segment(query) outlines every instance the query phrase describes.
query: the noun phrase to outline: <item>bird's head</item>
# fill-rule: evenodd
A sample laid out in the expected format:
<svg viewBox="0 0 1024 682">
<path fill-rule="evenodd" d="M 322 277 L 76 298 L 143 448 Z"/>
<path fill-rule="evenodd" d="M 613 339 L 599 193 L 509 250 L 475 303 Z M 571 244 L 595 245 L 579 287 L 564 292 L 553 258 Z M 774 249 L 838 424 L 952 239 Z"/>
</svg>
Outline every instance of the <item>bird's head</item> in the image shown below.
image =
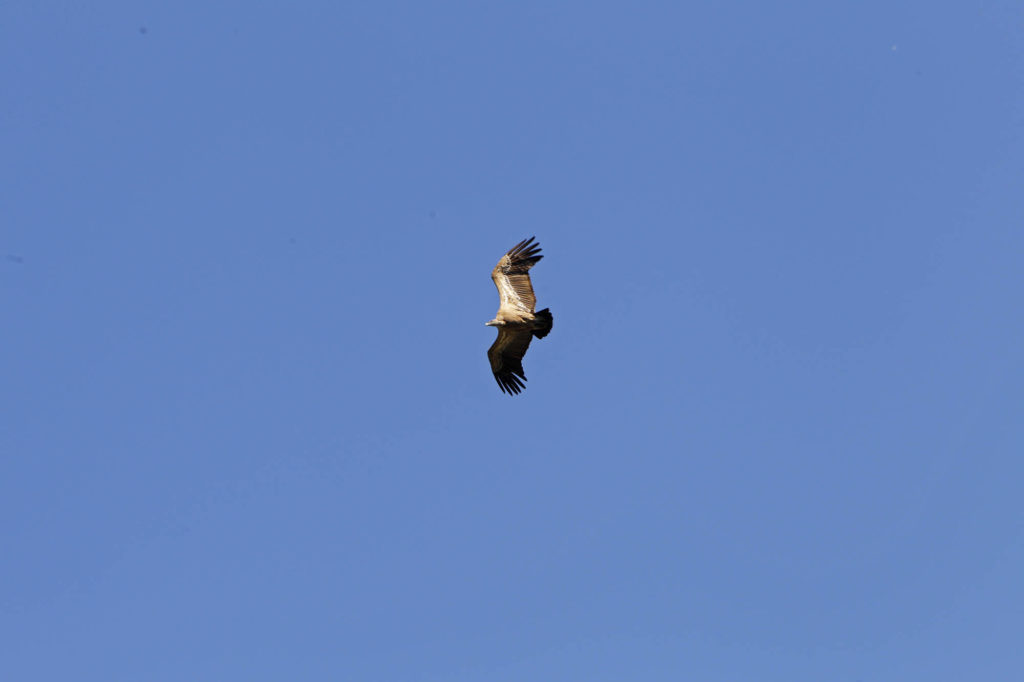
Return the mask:
<svg viewBox="0 0 1024 682">
<path fill-rule="evenodd" d="M 499 320 L 496 318 L 489 321 L 484 324 L 488 326 L 496 327 L 504 325 L 504 321 Z"/>
</svg>

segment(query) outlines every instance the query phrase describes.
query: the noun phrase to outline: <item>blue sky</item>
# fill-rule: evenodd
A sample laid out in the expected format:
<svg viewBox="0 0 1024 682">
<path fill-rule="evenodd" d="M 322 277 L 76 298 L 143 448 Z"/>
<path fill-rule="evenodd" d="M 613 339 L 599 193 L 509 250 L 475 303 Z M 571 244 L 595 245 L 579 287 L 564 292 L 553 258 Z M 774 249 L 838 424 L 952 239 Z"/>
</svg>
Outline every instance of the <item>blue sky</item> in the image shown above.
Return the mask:
<svg viewBox="0 0 1024 682">
<path fill-rule="evenodd" d="M 0 300 L 3 309 L 0 363 L 0 678 L 14 680 L 850 680 L 1014 680 L 1024 665 L 1018 634 L 1024 611 L 1022 269 L 1024 229 L 1024 13 L 1017 2 L 420 3 L 5 3 L 0 10 Z M 555 330 L 526 355 L 527 391 L 513 398 L 501 394 L 485 360 L 497 298 L 488 273 L 505 249 L 536 234 L 547 257 L 533 271 L 539 306 L 553 309 Z"/>
</svg>

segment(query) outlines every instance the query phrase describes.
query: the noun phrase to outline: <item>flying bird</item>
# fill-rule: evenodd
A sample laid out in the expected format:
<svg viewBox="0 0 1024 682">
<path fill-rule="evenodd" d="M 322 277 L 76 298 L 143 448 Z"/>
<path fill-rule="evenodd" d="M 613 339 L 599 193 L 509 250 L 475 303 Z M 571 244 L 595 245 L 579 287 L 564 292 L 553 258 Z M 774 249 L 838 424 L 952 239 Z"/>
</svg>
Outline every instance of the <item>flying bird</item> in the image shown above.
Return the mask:
<svg viewBox="0 0 1024 682">
<path fill-rule="evenodd" d="M 547 308 L 534 313 L 536 301 L 528 271 L 543 258 L 539 245 L 533 237 L 519 242 L 501 258 L 491 274 L 500 296 L 500 306 L 494 319 L 484 324 L 498 328 L 497 339 L 487 352 L 493 374 L 502 391 L 509 394 L 518 394 L 525 386 L 526 379 L 522 364 L 522 360 L 534 336 L 543 339 L 552 329 L 553 317 Z"/>
</svg>

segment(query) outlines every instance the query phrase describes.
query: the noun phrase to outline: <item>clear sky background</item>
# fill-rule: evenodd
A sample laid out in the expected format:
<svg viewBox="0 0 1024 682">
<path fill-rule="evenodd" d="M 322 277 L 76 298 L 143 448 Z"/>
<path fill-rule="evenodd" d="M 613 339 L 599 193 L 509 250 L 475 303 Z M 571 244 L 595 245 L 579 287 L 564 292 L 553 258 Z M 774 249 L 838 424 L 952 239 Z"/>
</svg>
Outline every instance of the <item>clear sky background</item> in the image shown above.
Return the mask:
<svg viewBox="0 0 1024 682">
<path fill-rule="evenodd" d="M 345 680 L 417 681 L 623 680 L 1013 680 L 1024 670 L 1024 419 L 1024 10 L 1018 2 L 372 2 L 5 2 L 0 9 L 0 672 L 2 680 Z M 539 305 L 554 311 L 554 331 L 526 355 L 527 391 L 513 398 L 500 393 L 485 359 L 498 298 L 488 274 L 505 249 L 535 234 L 547 257 L 533 270 Z"/>
</svg>

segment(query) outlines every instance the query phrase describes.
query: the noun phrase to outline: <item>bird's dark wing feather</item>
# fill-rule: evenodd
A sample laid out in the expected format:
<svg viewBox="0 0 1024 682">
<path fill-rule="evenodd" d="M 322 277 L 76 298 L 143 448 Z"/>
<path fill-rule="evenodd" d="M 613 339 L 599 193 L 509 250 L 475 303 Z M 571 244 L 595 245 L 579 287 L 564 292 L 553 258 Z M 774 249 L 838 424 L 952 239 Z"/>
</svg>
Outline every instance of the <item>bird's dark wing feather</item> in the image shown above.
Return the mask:
<svg viewBox="0 0 1024 682">
<path fill-rule="evenodd" d="M 513 329 L 499 328 L 498 336 L 496 340 L 488 350 L 488 356 L 494 376 L 502 391 L 511 394 L 518 394 L 525 386 L 526 379 L 522 364 L 522 360 L 532 340 L 532 332 L 528 329 Z"/>
</svg>

